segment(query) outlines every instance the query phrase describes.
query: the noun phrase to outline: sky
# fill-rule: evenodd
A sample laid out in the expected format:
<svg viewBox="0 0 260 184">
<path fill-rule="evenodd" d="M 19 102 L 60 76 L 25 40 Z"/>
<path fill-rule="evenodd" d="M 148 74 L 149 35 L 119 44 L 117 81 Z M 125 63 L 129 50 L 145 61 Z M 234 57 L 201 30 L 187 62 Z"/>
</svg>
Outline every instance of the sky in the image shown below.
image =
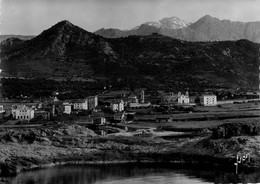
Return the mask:
<svg viewBox="0 0 260 184">
<path fill-rule="evenodd" d="M 109 28 L 130 29 L 148 21 L 157 21 L 166 17 L 176 16 L 188 22 L 194 22 L 206 14 L 221 19 L 228 19 L 234 21 L 241 21 L 245 22 L 260 21 L 260 0 L 0 0 L 0 17 L 1 21 L 0 30 L 1 34 L 37 35 L 58 22 L 64 20 L 68 20 L 72 23 L 79 26 L 88 31 L 92 32 L 102 28 Z"/>
</svg>

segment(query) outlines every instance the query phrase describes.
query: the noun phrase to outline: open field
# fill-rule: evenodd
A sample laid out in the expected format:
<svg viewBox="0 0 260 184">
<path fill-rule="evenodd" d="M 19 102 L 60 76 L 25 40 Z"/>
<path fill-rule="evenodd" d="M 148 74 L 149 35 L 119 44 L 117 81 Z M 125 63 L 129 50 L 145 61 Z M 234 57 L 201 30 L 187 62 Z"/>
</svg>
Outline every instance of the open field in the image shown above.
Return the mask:
<svg viewBox="0 0 260 184">
<path fill-rule="evenodd" d="M 247 103 L 241 103 L 227 104 L 223 104 L 219 106 L 208 107 L 204 106 L 198 106 L 194 107 L 194 110 L 197 111 L 216 112 L 227 112 L 242 111 L 259 110 L 260 110 L 260 102 L 249 102 Z"/>
<path fill-rule="evenodd" d="M 260 123 L 260 117 L 258 118 L 246 118 L 234 119 L 222 120 L 218 120 L 198 121 L 176 121 L 164 123 L 143 122 L 139 123 L 124 124 L 120 124 L 121 126 L 125 126 L 131 128 L 137 129 L 144 128 L 151 128 L 166 127 L 180 129 L 196 129 L 213 128 L 223 124 L 229 123 L 233 123 L 237 122 L 242 123 L 251 123 L 253 122 Z"/>
</svg>

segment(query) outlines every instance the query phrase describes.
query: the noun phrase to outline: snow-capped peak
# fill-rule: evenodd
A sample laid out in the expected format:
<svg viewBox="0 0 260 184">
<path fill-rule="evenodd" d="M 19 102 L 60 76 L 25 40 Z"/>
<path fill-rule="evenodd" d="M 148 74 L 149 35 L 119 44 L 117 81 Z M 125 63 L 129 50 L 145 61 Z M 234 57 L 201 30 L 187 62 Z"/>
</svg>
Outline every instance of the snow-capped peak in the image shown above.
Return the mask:
<svg viewBox="0 0 260 184">
<path fill-rule="evenodd" d="M 146 24 L 144 25 L 152 26 L 158 28 L 162 27 L 161 26 L 161 23 L 159 22 L 147 22 L 143 24 Z"/>
<path fill-rule="evenodd" d="M 179 29 L 187 27 L 189 24 L 177 17 L 176 17 L 172 16 L 174 17 L 164 18 L 160 20 L 158 21 L 160 22 L 150 21 L 152 22 L 147 22 L 141 25 L 146 25 L 158 28 L 169 29 Z M 136 27 L 131 29 L 131 30 L 135 30 L 139 29 L 140 26 L 136 26 Z"/>
<path fill-rule="evenodd" d="M 164 18 L 159 21 L 161 23 L 162 27 L 166 28 L 167 29 L 178 29 L 183 28 L 188 26 L 188 24 L 184 21 L 177 17 L 176 17 L 172 16 L 174 17 Z"/>
</svg>

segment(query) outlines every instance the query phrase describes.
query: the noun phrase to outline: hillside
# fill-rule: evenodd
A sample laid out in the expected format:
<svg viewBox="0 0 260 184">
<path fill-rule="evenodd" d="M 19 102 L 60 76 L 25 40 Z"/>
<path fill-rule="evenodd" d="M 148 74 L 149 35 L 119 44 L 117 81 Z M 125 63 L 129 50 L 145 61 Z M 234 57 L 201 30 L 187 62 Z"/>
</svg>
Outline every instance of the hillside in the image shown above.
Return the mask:
<svg viewBox="0 0 260 184">
<path fill-rule="evenodd" d="M 78 27 L 67 21 L 63 21 L 58 23 L 49 29 L 44 31 L 38 36 L 28 41 L 9 39 L 1 44 L 1 57 L 2 61 L 1 66 L 3 70 L 2 75 L 29 78 L 42 78 L 59 80 L 104 81 L 117 81 L 116 84 L 125 87 L 147 87 L 153 89 L 168 89 L 175 90 L 191 88 L 195 90 L 214 87 L 219 88 L 225 87 L 232 88 L 252 88 L 256 89 L 258 87 L 259 45 L 246 40 L 218 42 L 186 42 L 158 34 L 154 34 L 147 36 L 130 36 L 125 38 L 111 39 L 106 39 L 86 31 Z"/>
<path fill-rule="evenodd" d="M 189 24 L 182 20 L 176 17 L 166 18 L 163 19 L 158 22 L 145 23 L 140 26 L 138 26 L 133 30 L 118 30 L 110 28 L 111 29 L 101 29 L 96 31 L 95 33 L 101 36 L 109 38 L 113 38 L 124 37 L 132 35 L 148 35 L 152 33 L 159 33 L 163 35 L 168 36 L 179 39 L 189 41 L 223 41 L 232 40 L 247 39 L 256 43 L 260 43 L 260 22 L 238 22 L 227 20 L 220 20 L 209 15 L 206 15 L 197 21 L 191 24 Z M 146 25 L 146 29 L 141 28 Z"/>
<path fill-rule="evenodd" d="M 38 36 L 30 40 L 17 44 L 13 44 L 10 48 L 10 39 L 1 44 L 2 48 L 1 58 L 6 58 L 6 62 L 2 62 L 3 75 L 30 78 L 46 76 L 55 79 L 60 78 L 71 79 L 74 74 L 75 74 L 82 79 L 91 77 L 93 73 L 93 70 L 91 70 L 90 61 L 94 61 L 101 57 L 103 58 L 113 56 L 111 48 L 107 42 L 106 42 L 100 37 L 86 31 L 74 25 L 67 21 L 63 21 L 58 23 L 49 29 L 44 31 Z"/>
</svg>

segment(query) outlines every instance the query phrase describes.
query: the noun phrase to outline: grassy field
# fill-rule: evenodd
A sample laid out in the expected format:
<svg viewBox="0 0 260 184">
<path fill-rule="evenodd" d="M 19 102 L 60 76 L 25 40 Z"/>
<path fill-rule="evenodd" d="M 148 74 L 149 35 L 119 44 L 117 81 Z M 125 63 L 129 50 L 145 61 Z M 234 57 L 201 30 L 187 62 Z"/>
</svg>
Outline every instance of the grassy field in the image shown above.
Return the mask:
<svg viewBox="0 0 260 184">
<path fill-rule="evenodd" d="M 137 129 L 144 128 L 149 128 L 166 127 L 180 129 L 195 129 L 212 128 L 216 127 L 222 124 L 229 123 L 239 122 L 242 123 L 247 123 L 255 122 L 260 123 L 260 118 L 242 118 L 238 119 L 234 119 L 222 120 L 202 121 L 177 121 L 165 123 L 148 123 L 150 122 L 142 123 L 138 123 L 124 124 L 120 124 L 120 125 L 128 127 Z"/>
<path fill-rule="evenodd" d="M 218 106 L 208 107 L 202 106 L 198 106 L 194 107 L 194 110 L 197 111 L 216 112 L 226 112 L 243 111 L 256 110 L 260 110 L 260 102 L 249 102 L 249 103 L 225 104 Z"/>
<path fill-rule="evenodd" d="M 239 122 L 243 123 L 252 122 L 260 122 L 260 102 L 248 102 L 250 103 L 230 104 L 226 104 L 219 106 L 208 107 L 202 106 L 198 106 L 194 107 L 194 112 L 177 114 L 172 114 L 172 122 L 163 123 L 149 122 L 136 122 L 129 124 L 123 124 L 121 125 L 136 129 L 141 128 L 149 128 L 166 127 L 170 127 L 178 129 L 194 129 L 213 128 L 222 124 L 228 123 Z"/>
</svg>

